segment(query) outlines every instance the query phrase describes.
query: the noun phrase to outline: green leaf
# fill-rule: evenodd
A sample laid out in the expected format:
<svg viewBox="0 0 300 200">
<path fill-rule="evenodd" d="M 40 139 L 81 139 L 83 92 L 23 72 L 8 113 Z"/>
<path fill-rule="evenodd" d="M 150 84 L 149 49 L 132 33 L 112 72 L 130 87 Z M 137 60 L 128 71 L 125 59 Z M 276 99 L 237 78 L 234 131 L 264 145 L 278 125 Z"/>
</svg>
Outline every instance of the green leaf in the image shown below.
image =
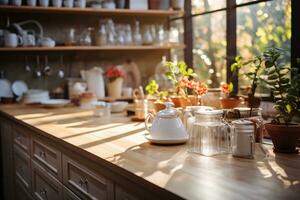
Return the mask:
<svg viewBox="0 0 300 200">
<path fill-rule="evenodd" d="M 234 88 L 233 83 L 231 81 L 228 86 L 229 92 L 229 93 L 233 92 Z"/>
<path fill-rule="evenodd" d="M 291 113 L 292 109 L 291 105 L 289 104 L 287 104 L 286 107 L 287 112 L 290 113 Z"/>
</svg>

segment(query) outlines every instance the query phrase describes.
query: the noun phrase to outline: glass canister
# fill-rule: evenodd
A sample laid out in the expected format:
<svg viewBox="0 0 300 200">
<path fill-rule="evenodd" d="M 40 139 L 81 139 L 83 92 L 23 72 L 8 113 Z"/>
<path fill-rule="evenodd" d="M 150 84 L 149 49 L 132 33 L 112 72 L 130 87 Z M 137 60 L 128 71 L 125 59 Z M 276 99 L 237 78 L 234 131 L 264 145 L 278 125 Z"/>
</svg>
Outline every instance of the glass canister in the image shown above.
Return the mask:
<svg viewBox="0 0 300 200">
<path fill-rule="evenodd" d="M 255 124 L 252 122 L 248 120 L 240 119 L 241 120 L 236 120 L 232 122 L 232 155 L 235 157 L 250 158 L 254 158 L 255 148 L 255 135 L 254 137 L 255 129 Z"/>
<path fill-rule="evenodd" d="M 230 153 L 230 126 L 223 119 L 223 110 L 201 110 L 195 112 L 196 118 L 193 124 L 192 130 L 189 143 L 189 152 L 198 153 L 207 156 L 211 156 L 221 154 Z"/>
<path fill-rule="evenodd" d="M 209 88 L 207 94 L 203 95 L 201 98 L 201 102 L 202 104 L 200 105 L 212 107 L 216 109 L 220 109 L 221 107 L 220 94 L 221 96 L 221 89 L 219 88 Z"/>
</svg>

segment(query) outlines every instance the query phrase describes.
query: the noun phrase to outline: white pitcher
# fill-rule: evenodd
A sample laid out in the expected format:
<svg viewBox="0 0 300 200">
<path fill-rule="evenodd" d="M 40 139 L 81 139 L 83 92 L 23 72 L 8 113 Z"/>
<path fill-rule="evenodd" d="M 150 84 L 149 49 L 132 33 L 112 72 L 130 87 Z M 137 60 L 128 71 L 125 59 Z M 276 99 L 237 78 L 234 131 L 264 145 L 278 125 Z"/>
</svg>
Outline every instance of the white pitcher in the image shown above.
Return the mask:
<svg viewBox="0 0 300 200">
<path fill-rule="evenodd" d="M 80 71 L 83 81 L 84 79 L 87 83 L 88 90 L 95 93 L 98 98 L 104 98 L 105 96 L 105 87 L 104 83 L 103 72 L 102 68 L 98 67 L 95 67 L 91 69 L 86 71 L 82 70 Z"/>
</svg>

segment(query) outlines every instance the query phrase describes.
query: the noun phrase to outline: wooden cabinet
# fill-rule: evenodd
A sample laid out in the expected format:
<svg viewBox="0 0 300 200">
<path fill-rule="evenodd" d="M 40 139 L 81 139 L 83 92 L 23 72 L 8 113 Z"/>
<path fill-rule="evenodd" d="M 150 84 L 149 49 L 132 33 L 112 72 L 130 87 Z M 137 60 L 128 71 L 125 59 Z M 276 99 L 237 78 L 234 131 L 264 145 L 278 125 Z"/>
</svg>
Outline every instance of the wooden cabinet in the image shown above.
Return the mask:
<svg viewBox="0 0 300 200">
<path fill-rule="evenodd" d="M 24 188 L 22 185 L 22 183 L 17 179 L 15 183 L 15 199 L 18 200 L 31 200 L 33 199 L 29 192 L 25 189 Z"/>
<path fill-rule="evenodd" d="M 67 188 L 68 187 L 63 186 L 63 199 L 66 200 L 79 200 L 81 199 L 77 196 L 71 191 Z"/>
<path fill-rule="evenodd" d="M 46 171 L 34 161 L 32 161 L 32 168 L 33 188 L 33 195 L 35 199 L 42 200 L 57 200 L 62 199 L 63 195 L 62 194 L 62 184 L 59 182 L 54 178 Z"/>
<path fill-rule="evenodd" d="M 118 185 L 116 185 L 115 192 L 115 199 L 118 200 L 137 200 L 139 199 L 128 192 L 126 191 Z"/>
<path fill-rule="evenodd" d="M 41 139 L 33 138 L 32 143 L 32 155 L 33 159 L 39 163 L 41 165 L 50 173 L 56 178 L 61 181 L 62 177 L 61 160 L 61 152 L 59 151 L 54 147 L 45 142 L 41 141 Z"/>
<path fill-rule="evenodd" d="M 63 158 L 63 183 L 69 188 L 76 194 L 82 198 L 85 199 L 113 200 L 113 183 L 105 178 L 89 170 L 83 166 L 71 159 L 64 155 Z"/>
<path fill-rule="evenodd" d="M 30 191 L 31 191 L 31 161 L 29 156 L 25 154 L 23 150 L 22 150 L 17 146 L 15 144 L 14 149 L 14 159 L 15 175 L 16 181 L 18 181 L 22 187 L 24 187 L 25 190 Z"/>
</svg>

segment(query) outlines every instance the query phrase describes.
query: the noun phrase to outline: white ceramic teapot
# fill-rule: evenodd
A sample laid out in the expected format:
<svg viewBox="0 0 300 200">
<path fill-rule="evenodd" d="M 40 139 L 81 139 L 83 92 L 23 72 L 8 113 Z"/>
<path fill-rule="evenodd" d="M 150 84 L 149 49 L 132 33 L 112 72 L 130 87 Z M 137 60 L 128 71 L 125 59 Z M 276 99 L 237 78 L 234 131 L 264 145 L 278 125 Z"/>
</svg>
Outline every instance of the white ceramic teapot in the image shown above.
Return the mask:
<svg viewBox="0 0 300 200">
<path fill-rule="evenodd" d="M 150 135 L 146 137 L 148 138 L 147 139 L 154 143 L 183 143 L 187 141 L 189 137 L 181 120 L 178 112 L 176 109 L 172 108 L 173 104 L 174 103 L 168 102 L 165 103 L 166 109 L 159 111 L 155 118 L 152 114 L 148 114 L 145 121 L 145 125 L 146 129 L 150 132 Z M 150 129 L 148 124 L 150 119 L 153 119 L 152 127 Z"/>
<path fill-rule="evenodd" d="M 90 91 L 96 94 L 97 98 L 104 98 L 105 96 L 105 87 L 104 83 L 103 72 L 102 68 L 99 67 L 95 67 L 91 69 L 86 71 L 82 70 L 80 71 L 83 81 L 84 79 L 87 83 L 87 85 L 88 91 Z"/>
</svg>

